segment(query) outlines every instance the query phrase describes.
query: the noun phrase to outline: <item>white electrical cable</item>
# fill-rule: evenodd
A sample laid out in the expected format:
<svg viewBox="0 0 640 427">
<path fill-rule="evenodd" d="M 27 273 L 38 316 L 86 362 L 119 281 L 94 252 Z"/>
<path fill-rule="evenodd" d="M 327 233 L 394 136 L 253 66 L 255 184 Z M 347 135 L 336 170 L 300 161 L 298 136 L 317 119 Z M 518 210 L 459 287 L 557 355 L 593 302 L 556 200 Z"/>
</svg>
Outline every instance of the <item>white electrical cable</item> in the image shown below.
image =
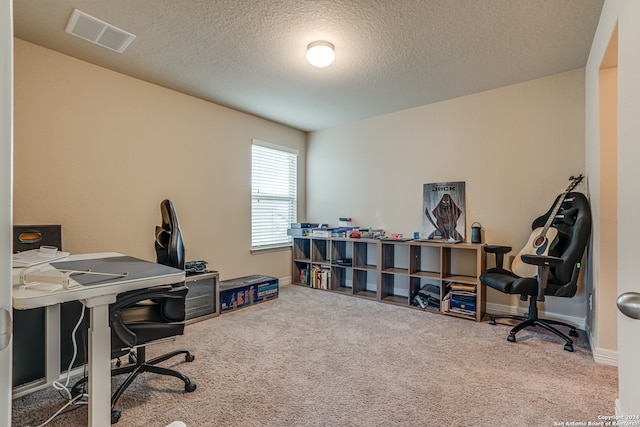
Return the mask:
<svg viewBox="0 0 640 427">
<path fill-rule="evenodd" d="M 66 381 L 64 385 L 57 381 L 53 381 L 52 385 L 54 389 L 65 392 L 68 400 L 72 399 L 71 393 L 68 389 L 68 385 L 70 380 L 71 372 L 74 363 L 77 356 L 77 348 L 76 333 L 84 318 L 85 310 L 85 306 L 83 303 L 81 312 L 80 317 L 72 332 L 73 354 L 67 370 L 67 376 Z"/>
<path fill-rule="evenodd" d="M 35 427 L 42 427 L 48 424 L 66 408 L 73 404 L 85 404 L 88 402 L 76 402 L 81 398 L 89 396 L 86 393 L 77 395 L 76 397 L 72 397 L 71 393 L 68 387 L 71 375 L 71 371 L 77 355 L 77 346 L 76 333 L 84 318 L 85 312 L 85 306 L 83 303 L 80 317 L 72 332 L 73 354 L 67 370 L 67 377 L 64 385 L 57 381 L 53 381 L 52 386 L 55 389 L 59 392 L 65 392 L 68 402 L 49 418 L 44 422 Z"/>
<path fill-rule="evenodd" d="M 46 425 L 50 422 L 57 416 L 65 409 L 76 402 L 79 399 L 88 396 L 85 394 L 80 394 L 74 398 L 70 400 L 62 407 L 48 419 L 44 422 L 34 427 L 42 427 Z M 78 404 L 84 404 L 84 402 L 78 402 Z M 26 426 L 29 427 L 31 426 Z"/>
</svg>

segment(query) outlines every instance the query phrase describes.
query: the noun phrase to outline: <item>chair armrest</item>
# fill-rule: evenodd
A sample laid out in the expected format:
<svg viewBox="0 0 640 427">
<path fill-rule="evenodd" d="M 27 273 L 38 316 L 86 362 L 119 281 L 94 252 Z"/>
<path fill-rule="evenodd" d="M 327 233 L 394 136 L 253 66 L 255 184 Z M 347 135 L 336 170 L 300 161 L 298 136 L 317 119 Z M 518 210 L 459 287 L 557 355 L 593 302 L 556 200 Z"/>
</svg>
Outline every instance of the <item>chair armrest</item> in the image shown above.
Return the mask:
<svg viewBox="0 0 640 427">
<path fill-rule="evenodd" d="M 504 255 L 512 250 L 512 247 L 508 246 L 496 245 L 484 245 L 484 252 L 491 253 L 495 254 L 496 262 L 496 267 L 502 269 L 504 262 Z"/>
<path fill-rule="evenodd" d="M 526 254 L 521 256 L 522 261 L 527 264 L 538 266 L 538 292 L 537 301 L 545 301 L 545 293 L 547 285 L 549 272 L 550 267 L 560 265 L 564 261 L 560 258 L 551 256 L 544 256 L 538 255 Z"/>
<path fill-rule="evenodd" d="M 525 254 L 521 256 L 523 262 L 531 265 L 544 266 L 550 266 L 548 267 L 556 266 L 562 264 L 563 260 L 561 258 L 550 256 L 546 256 L 530 254 Z"/>
<path fill-rule="evenodd" d="M 505 254 L 511 251 L 512 247 L 508 246 L 498 245 L 485 245 L 484 248 L 485 252 L 492 253 Z"/>
<path fill-rule="evenodd" d="M 118 295 L 116 302 L 110 305 L 110 311 L 125 309 L 138 303 L 147 300 L 151 300 L 167 298 L 183 298 L 188 291 L 187 287 L 183 285 L 175 287 L 171 285 L 162 286 L 131 291 Z"/>
<path fill-rule="evenodd" d="M 185 313 L 184 303 L 188 289 L 185 285 L 178 286 L 166 285 L 157 287 L 137 290 L 128 292 L 118 295 L 116 302 L 110 305 L 109 309 L 110 315 L 110 325 L 116 336 L 130 347 L 136 346 L 137 340 L 137 336 L 132 330 L 128 328 L 122 317 L 122 312 L 127 309 L 145 301 L 154 300 L 156 304 L 160 304 L 163 308 L 160 313 L 164 319 L 168 322 L 184 321 Z M 167 306 L 177 300 L 177 304 L 173 307 Z"/>
<path fill-rule="evenodd" d="M 127 347 L 131 348 L 135 346 L 137 342 L 137 335 L 126 326 L 122 319 L 122 310 L 117 310 L 115 311 L 111 311 L 110 316 L 110 327 L 113 332 L 118 338 L 121 341 L 126 344 Z"/>
</svg>

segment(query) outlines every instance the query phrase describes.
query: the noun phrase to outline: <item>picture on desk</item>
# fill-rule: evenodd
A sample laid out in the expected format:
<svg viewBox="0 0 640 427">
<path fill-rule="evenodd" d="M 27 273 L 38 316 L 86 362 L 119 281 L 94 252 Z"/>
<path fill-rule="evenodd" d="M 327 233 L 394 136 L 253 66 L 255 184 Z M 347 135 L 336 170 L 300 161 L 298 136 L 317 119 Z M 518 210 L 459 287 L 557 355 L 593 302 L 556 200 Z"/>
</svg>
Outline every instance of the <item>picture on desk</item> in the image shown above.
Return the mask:
<svg viewBox="0 0 640 427">
<path fill-rule="evenodd" d="M 422 230 L 421 238 L 425 240 L 431 240 L 455 242 L 460 242 L 465 240 L 466 221 L 465 182 L 445 182 L 443 183 L 434 183 L 424 184 L 423 189 Z"/>
<path fill-rule="evenodd" d="M 62 271 L 74 271 L 79 272 L 72 276 L 72 279 L 81 284 L 86 286 L 113 283 L 126 280 L 128 281 L 145 278 L 152 276 L 170 274 L 183 271 L 171 267 L 143 260 L 128 256 L 119 256 L 115 257 L 100 258 L 72 261 L 65 261 L 50 263 L 55 268 Z"/>
</svg>

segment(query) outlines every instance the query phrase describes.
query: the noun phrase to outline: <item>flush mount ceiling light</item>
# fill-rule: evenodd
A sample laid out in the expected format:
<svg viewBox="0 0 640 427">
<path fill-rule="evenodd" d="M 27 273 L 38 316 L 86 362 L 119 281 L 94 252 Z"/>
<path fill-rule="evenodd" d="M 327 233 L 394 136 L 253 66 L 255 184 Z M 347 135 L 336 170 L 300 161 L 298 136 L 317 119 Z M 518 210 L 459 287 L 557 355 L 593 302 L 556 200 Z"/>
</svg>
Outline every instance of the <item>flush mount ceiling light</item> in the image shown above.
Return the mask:
<svg viewBox="0 0 640 427">
<path fill-rule="evenodd" d="M 314 66 L 321 68 L 330 65 L 335 59 L 334 45 L 326 41 L 316 41 L 309 44 L 307 48 L 306 58 L 309 63 Z"/>
</svg>

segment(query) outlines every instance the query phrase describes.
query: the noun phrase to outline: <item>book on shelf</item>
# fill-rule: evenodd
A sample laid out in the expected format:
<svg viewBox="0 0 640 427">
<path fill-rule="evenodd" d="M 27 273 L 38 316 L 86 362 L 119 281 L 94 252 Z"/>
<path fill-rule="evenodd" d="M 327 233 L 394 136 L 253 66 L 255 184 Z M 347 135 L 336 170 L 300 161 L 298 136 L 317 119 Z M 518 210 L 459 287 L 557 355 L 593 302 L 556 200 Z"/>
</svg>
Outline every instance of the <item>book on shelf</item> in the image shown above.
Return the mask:
<svg viewBox="0 0 640 427">
<path fill-rule="evenodd" d="M 450 297 L 451 297 L 450 293 L 447 293 L 443 299 L 441 303 L 441 307 L 442 311 L 447 312 L 449 311 L 450 307 Z"/>
<path fill-rule="evenodd" d="M 330 289 L 330 283 L 329 285 L 331 274 L 329 268 L 318 266 L 314 266 L 311 273 L 311 278 L 310 287 L 317 289 L 322 289 L 326 290 Z"/>
<path fill-rule="evenodd" d="M 450 309 L 461 309 L 471 311 L 475 313 L 476 309 L 476 294 L 472 294 L 464 292 L 465 291 L 459 292 L 451 291 L 449 301 L 449 305 Z"/>
<path fill-rule="evenodd" d="M 461 300 L 454 297 L 456 296 L 452 296 L 452 297 L 449 301 L 449 308 L 450 310 L 454 309 L 458 309 L 467 310 L 475 314 L 476 308 L 476 304 L 475 300 L 471 301 L 465 300 Z"/>
<path fill-rule="evenodd" d="M 475 301 L 477 294 L 474 292 L 463 291 L 459 291 L 451 290 L 450 292 L 453 298 L 454 295 L 460 299 L 466 299 L 473 300 Z"/>
<path fill-rule="evenodd" d="M 449 285 L 452 291 L 453 290 L 474 292 L 476 292 L 476 287 L 475 285 L 463 284 L 453 282 L 449 284 Z"/>
<path fill-rule="evenodd" d="M 448 310 L 449 313 L 453 313 L 462 315 L 470 317 L 474 317 L 476 316 L 476 312 L 474 311 L 458 308 L 453 308 L 453 307 Z"/>
<path fill-rule="evenodd" d="M 308 279 L 309 273 L 308 269 L 302 269 L 301 271 L 300 269 L 299 279 L 301 284 L 306 284 L 308 283 Z"/>
<path fill-rule="evenodd" d="M 474 292 L 450 290 L 443 299 L 443 310 L 447 312 L 465 315 L 466 316 L 475 317 L 477 308 L 477 294 Z"/>
</svg>

